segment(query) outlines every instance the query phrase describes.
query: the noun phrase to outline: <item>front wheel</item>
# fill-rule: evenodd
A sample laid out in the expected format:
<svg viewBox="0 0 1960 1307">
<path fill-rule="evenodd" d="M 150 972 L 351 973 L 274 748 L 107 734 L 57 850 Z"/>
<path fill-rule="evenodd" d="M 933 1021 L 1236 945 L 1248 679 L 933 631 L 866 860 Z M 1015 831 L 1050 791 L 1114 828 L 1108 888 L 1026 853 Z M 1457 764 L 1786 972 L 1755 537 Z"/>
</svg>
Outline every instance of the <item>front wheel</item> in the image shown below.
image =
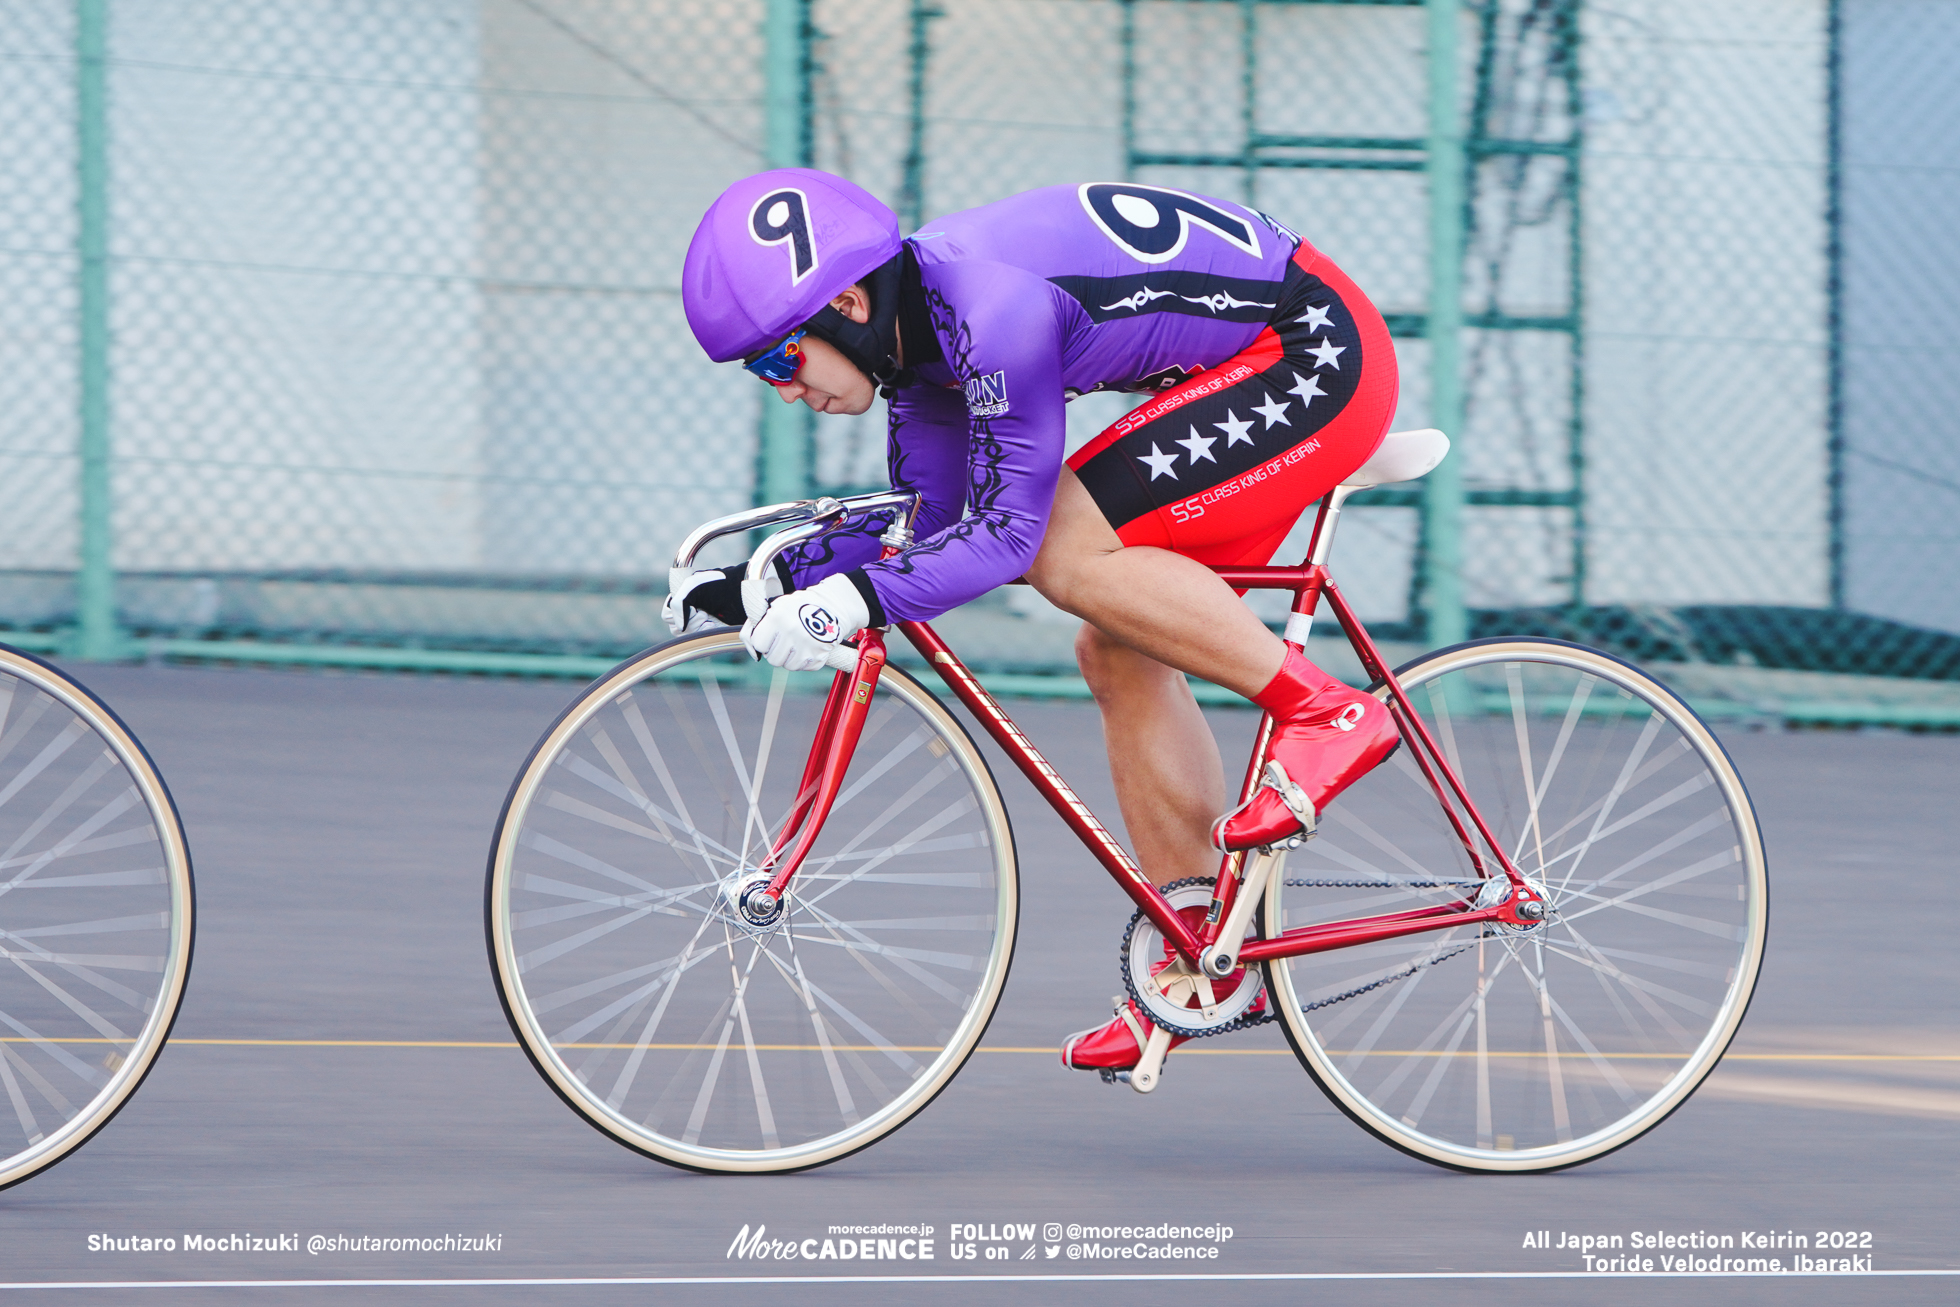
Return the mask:
<svg viewBox="0 0 1960 1307">
<path fill-rule="evenodd" d="M 1471 1171 L 1547 1171 L 1588 1161 L 1631 1142 L 1681 1105 L 1716 1065 L 1741 1022 L 1761 965 L 1768 914 L 1762 839 L 1747 792 L 1718 740 L 1684 702 L 1635 667 L 1597 651 L 1550 640 L 1498 639 L 1441 649 L 1398 670 L 1402 686 L 1508 856 L 1548 902 L 1547 918 L 1533 927 L 1465 926 L 1286 960 L 1270 967 L 1278 1009 L 1293 1047 L 1313 1079 L 1348 1116 L 1394 1147 L 1434 1163 Z M 1265 920 L 1282 928 L 1450 903 L 1478 893 L 1480 880 L 1407 747 L 1331 805 L 1319 833 L 1268 888 Z"/>
<path fill-rule="evenodd" d="M 982 1037 L 1007 975 L 1017 918 L 1016 858 L 1005 809 L 983 758 L 945 706 L 903 671 L 885 667 L 849 769 L 823 832 L 788 888 L 781 914 L 763 929 L 738 908 L 797 797 L 833 673 L 784 671 L 753 663 L 733 630 L 683 638 L 633 658 L 593 684 L 542 737 L 511 788 L 491 851 L 485 908 L 490 958 L 509 1022 L 538 1070 L 575 1112 L 616 1141 L 662 1161 L 701 1171 L 782 1172 L 831 1162 L 883 1137 L 921 1110 L 952 1078 Z"/>
</svg>

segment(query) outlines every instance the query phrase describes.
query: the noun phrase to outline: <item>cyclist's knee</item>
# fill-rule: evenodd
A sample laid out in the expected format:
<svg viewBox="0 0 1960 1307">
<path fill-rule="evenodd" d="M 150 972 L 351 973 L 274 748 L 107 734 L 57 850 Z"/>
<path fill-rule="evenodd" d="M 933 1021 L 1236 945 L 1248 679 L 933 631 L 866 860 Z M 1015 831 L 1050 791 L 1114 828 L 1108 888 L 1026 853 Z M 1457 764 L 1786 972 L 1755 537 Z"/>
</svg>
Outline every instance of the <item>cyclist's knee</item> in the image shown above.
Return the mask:
<svg viewBox="0 0 1960 1307">
<path fill-rule="evenodd" d="M 1110 662 L 1112 654 L 1122 649 L 1097 628 L 1085 621 L 1078 631 L 1074 643 L 1074 650 L 1079 669 L 1092 690 L 1107 681 L 1111 670 Z"/>
<path fill-rule="evenodd" d="M 1146 686 L 1156 690 L 1159 682 L 1182 676 L 1173 669 L 1114 639 L 1086 621 L 1076 634 L 1075 651 L 1078 666 L 1093 695 L 1100 702 Z"/>
</svg>

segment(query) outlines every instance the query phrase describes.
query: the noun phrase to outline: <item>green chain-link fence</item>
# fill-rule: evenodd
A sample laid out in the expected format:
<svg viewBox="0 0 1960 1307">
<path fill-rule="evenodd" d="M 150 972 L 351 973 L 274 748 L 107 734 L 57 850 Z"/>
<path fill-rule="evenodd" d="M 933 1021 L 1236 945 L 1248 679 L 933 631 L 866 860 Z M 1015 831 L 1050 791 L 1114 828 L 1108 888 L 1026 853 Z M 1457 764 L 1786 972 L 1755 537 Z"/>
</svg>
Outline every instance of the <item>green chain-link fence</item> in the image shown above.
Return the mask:
<svg viewBox="0 0 1960 1307">
<path fill-rule="evenodd" d="M 677 270 L 695 219 L 724 184 L 762 167 L 807 162 L 852 176 L 892 201 L 909 226 L 1034 185 L 1121 175 L 1252 201 L 1299 228 L 1352 273 L 1388 316 L 1403 359 L 1402 426 L 1445 425 L 1459 453 L 1423 486 L 1383 488 L 1348 516 L 1336 566 L 1367 619 L 1407 646 L 1512 630 L 1568 635 L 1646 659 L 1711 707 L 1789 718 L 1960 725 L 1960 598 L 1955 597 L 1960 240 L 1947 216 L 1960 196 L 1960 101 L 1947 71 L 1960 53 L 1960 12 L 1940 0 L 1390 0 L 426 0 L 416 5 L 253 0 L 19 0 L 0 9 L 0 423 L 0 623 L 14 642 L 81 653 L 581 672 L 653 639 L 672 545 L 695 522 L 760 500 L 882 482 L 882 420 L 808 419 L 698 355 L 679 312 Z M 979 665 L 1013 673 L 1067 673 L 1072 624 L 1020 587 L 948 616 L 955 643 Z M 1070 407 L 1074 441 L 1121 414 L 1122 397 L 1088 396 Z"/>
</svg>

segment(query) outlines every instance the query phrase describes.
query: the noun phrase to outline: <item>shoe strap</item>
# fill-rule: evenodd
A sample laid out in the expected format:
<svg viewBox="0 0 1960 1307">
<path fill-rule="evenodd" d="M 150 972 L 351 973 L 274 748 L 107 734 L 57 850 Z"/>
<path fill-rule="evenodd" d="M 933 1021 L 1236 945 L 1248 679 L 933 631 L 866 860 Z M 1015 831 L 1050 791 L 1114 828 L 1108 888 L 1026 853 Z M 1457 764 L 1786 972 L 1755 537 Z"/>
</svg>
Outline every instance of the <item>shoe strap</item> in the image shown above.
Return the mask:
<svg viewBox="0 0 1960 1307">
<path fill-rule="evenodd" d="M 1263 781 L 1265 786 L 1274 790 L 1292 815 L 1300 822 L 1305 832 L 1310 835 L 1317 830 L 1317 810 L 1310 797 L 1303 788 L 1289 778 L 1283 766 L 1276 760 L 1269 760 L 1264 768 Z"/>
</svg>

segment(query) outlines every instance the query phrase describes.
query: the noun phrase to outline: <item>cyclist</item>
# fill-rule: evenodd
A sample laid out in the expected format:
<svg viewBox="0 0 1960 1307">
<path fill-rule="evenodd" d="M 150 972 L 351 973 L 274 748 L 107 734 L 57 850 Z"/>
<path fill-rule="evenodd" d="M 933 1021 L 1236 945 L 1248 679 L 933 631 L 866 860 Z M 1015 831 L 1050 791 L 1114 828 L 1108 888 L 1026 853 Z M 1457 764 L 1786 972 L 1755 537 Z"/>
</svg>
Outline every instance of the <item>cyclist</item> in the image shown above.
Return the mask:
<svg viewBox="0 0 1960 1307">
<path fill-rule="evenodd" d="M 728 188 L 707 211 L 685 256 L 682 303 L 695 337 L 714 361 L 742 360 L 749 371 L 820 413 L 863 414 L 879 392 L 888 400 L 890 482 L 924 494 L 915 547 L 880 562 L 880 521 L 828 535 L 782 555 L 774 580 L 782 592 L 742 633 L 752 652 L 780 667 L 818 669 L 835 643 L 894 620 L 928 620 L 1019 576 L 1083 622 L 1075 652 L 1100 709 L 1118 800 L 1140 864 L 1156 884 L 1216 873 L 1218 850 L 1265 846 L 1311 828 L 1328 801 L 1395 749 L 1398 733 L 1379 702 L 1322 672 L 1263 625 L 1209 566 L 1266 564 L 1305 508 L 1365 462 L 1385 435 L 1397 398 L 1396 358 L 1381 316 L 1338 268 L 1283 224 L 1249 207 L 1157 186 L 1103 182 L 1043 188 L 939 219 L 903 241 L 893 211 L 852 182 L 811 169 L 762 172 Z M 1229 813 L 1221 755 L 1184 677 L 1188 672 L 1244 695 L 1274 715 L 1273 774 Z M 735 568 L 678 577 L 664 615 L 673 630 L 744 621 Z M 1075 1069 L 1133 1068 L 1153 1025 L 1131 1001 L 1107 1025 L 1069 1038 L 1062 1061 Z M 1083 393 L 1115 389 L 1151 397 L 1064 461 L 1064 402 Z"/>
</svg>

